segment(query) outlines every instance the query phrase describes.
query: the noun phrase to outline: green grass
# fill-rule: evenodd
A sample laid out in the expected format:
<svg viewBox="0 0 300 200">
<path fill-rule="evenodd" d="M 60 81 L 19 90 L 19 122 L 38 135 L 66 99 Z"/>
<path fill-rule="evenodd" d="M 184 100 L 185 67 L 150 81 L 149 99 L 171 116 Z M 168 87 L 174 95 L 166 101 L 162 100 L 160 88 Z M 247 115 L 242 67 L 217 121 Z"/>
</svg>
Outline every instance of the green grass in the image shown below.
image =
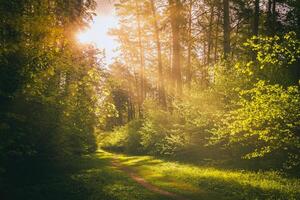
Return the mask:
<svg viewBox="0 0 300 200">
<path fill-rule="evenodd" d="M 62 164 L 54 164 L 54 166 L 38 166 L 34 169 L 21 171 L 15 171 L 15 177 L 8 183 L 0 191 L 0 199 L 3 200 L 144 200 L 148 199 L 159 200 L 169 200 L 169 198 L 163 197 L 160 195 L 152 193 L 132 180 L 125 174 L 121 171 L 110 165 L 111 158 L 105 158 L 104 153 L 97 153 L 93 155 L 75 158 L 65 158 L 69 161 Z"/>
<path fill-rule="evenodd" d="M 230 200 L 255 199 L 261 200 L 270 199 L 274 200 L 285 199 L 299 199 L 300 195 L 300 180 L 295 178 L 287 178 L 277 172 L 253 172 L 244 170 L 233 170 L 193 165 L 167 161 L 149 156 L 130 156 L 122 154 L 109 153 L 104 151 L 100 151 L 95 154 L 78 158 L 67 158 L 69 162 L 64 162 L 64 164 L 55 164 L 55 167 L 37 167 L 28 171 L 15 171 L 15 176 L 10 184 L 6 184 L 3 189 L 4 193 L 0 192 L 2 200 L 75 200 L 166 200 L 171 199 L 154 193 L 144 188 L 131 179 L 126 173 L 111 165 L 112 159 L 117 159 L 120 163 L 138 174 L 149 182 L 167 191 L 175 193 L 185 197 L 191 200 L 221 200 L 226 199 Z"/>
<path fill-rule="evenodd" d="M 192 165 L 166 161 L 149 156 L 130 156 L 119 154 L 114 154 L 103 152 L 102 151 L 103 157 L 111 159 L 115 158 L 119 159 L 122 164 L 132 169 L 142 177 L 153 184 L 167 190 L 181 195 L 193 200 L 198 200 L 203 199 L 207 200 L 226 199 L 235 200 L 247 199 L 251 200 L 258 199 L 277 199 L 287 199 L 291 200 L 300 198 L 300 180 L 295 178 L 288 178 L 279 173 L 274 171 L 262 172 L 254 172 L 243 170 L 232 170 L 217 168 Z"/>
</svg>

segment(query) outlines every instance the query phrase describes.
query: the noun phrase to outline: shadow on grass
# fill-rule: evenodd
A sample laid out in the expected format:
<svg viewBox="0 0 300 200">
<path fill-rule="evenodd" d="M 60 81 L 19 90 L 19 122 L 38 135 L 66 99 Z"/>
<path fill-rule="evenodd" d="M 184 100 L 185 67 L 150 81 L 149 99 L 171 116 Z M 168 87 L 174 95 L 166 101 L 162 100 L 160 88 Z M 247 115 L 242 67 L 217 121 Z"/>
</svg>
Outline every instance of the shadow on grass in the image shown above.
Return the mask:
<svg viewBox="0 0 300 200">
<path fill-rule="evenodd" d="M 297 199 L 300 195 L 300 183 L 299 179 L 293 178 L 288 178 L 283 176 L 279 173 L 274 171 L 264 172 L 253 172 L 245 170 L 233 170 L 216 167 L 212 167 L 169 161 L 171 160 L 156 159 L 155 157 L 147 156 L 128 156 L 123 154 L 122 156 L 119 156 L 120 161 L 125 165 L 131 167 L 140 173 L 148 181 L 169 191 L 177 193 L 193 199 L 238 199 L 236 200 L 245 199 Z"/>
<path fill-rule="evenodd" d="M 158 200 L 169 199 L 150 192 L 137 184 L 122 172 L 110 166 L 110 158 L 105 158 L 99 153 L 93 155 L 68 159 L 62 163 L 35 163 L 31 162 L 27 165 L 12 167 L 10 171 L 7 175 L 6 180 L 1 192 L 1 200 L 85 200 L 140 200 L 149 199 Z"/>
</svg>

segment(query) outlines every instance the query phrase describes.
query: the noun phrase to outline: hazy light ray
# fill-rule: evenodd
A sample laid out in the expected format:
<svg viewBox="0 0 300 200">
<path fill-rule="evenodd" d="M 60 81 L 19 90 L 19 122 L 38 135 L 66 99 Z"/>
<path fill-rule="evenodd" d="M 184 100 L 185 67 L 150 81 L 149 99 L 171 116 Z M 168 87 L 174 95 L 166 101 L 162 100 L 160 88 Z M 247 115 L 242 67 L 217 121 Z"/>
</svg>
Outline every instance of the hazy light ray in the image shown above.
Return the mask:
<svg viewBox="0 0 300 200">
<path fill-rule="evenodd" d="M 77 35 L 77 38 L 79 42 L 87 44 L 92 44 L 96 46 L 97 48 L 102 49 L 104 48 L 106 53 L 106 61 L 110 63 L 115 54 L 113 51 L 117 46 L 117 42 L 113 39 L 113 37 L 108 34 L 109 29 L 118 27 L 118 19 L 112 14 L 110 15 L 102 15 L 94 17 L 93 21 L 86 30 L 84 30 Z"/>
</svg>

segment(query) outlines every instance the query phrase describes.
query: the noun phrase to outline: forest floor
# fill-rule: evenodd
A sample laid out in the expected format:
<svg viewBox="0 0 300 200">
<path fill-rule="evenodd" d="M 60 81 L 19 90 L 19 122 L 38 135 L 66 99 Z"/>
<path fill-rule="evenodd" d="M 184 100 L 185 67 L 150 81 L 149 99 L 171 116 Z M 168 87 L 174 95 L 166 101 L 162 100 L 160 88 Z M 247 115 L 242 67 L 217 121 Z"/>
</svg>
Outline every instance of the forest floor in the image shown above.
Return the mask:
<svg viewBox="0 0 300 200">
<path fill-rule="evenodd" d="M 4 196 L 3 200 L 16 200 L 14 199 L 31 200 L 58 200 L 62 199 L 67 200 L 180 200 L 219 200 L 226 199 L 230 200 L 251 199 L 298 199 L 300 195 L 300 180 L 296 178 L 289 178 L 277 172 L 254 172 L 243 170 L 233 170 L 195 165 L 159 159 L 149 156 L 130 156 L 122 154 L 111 153 L 103 151 L 98 151 L 97 153 L 79 158 L 74 158 L 55 171 L 44 171 L 40 169 L 34 170 L 36 174 L 23 174 L 23 181 L 16 184 L 12 187 L 6 185 Z"/>
<path fill-rule="evenodd" d="M 244 170 L 233 170 L 196 165 L 160 159 L 150 156 L 131 156 L 123 154 L 110 153 L 102 151 L 100 154 L 103 158 L 113 159 L 112 163 L 117 162 L 117 168 L 120 169 L 130 177 L 134 179 L 137 177 L 142 178 L 144 182 L 161 190 L 170 192 L 166 196 L 173 196 L 173 199 L 208 200 L 237 199 L 235 200 L 246 199 L 299 199 L 300 195 L 300 180 L 296 178 L 289 178 L 275 171 L 255 172 Z M 152 189 L 148 187 L 149 190 L 153 191 Z M 147 188 L 147 185 L 143 187 Z"/>
</svg>

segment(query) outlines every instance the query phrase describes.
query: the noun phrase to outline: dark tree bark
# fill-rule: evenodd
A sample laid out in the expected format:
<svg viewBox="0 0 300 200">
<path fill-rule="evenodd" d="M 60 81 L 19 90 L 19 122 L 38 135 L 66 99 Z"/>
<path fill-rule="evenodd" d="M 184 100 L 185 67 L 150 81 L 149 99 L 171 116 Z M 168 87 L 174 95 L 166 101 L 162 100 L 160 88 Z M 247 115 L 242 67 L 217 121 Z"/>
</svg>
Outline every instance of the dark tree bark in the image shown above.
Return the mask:
<svg viewBox="0 0 300 200">
<path fill-rule="evenodd" d="M 267 35 L 272 36 L 275 34 L 276 26 L 276 0 L 268 0 L 267 9 L 266 27 L 266 31 Z"/>
<path fill-rule="evenodd" d="M 260 10 L 259 6 L 260 2 L 260 0 L 255 0 L 254 3 L 254 11 L 252 31 L 252 35 L 254 36 L 258 36 L 259 32 L 259 24 Z M 256 58 L 257 56 L 255 52 L 251 52 L 252 56 L 252 60 L 255 62 L 257 61 Z"/>
<path fill-rule="evenodd" d="M 188 45 L 187 66 L 187 83 L 189 90 L 191 87 L 191 61 L 192 39 L 192 12 L 193 0 L 190 0 L 189 8 L 189 12 L 188 27 Z"/>
<path fill-rule="evenodd" d="M 273 31 L 272 35 L 274 35 L 276 31 L 276 19 L 277 21 L 276 12 L 276 0 L 273 0 L 272 5 L 272 24 L 273 28 L 272 31 Z"/>
<path fill-rule="evenodd" d="M 158 90 L 159 100 L 160 104 L 164 107 L 166 107 L 166 100 L 164 82 L 163 71 L 162 60 L 161 45 L 160 40 L 160 36 L 158 24 L 157 19 L 156 10 L 154 0 L 150 0 L 151 7 L 153 18 L 154 28 L 154 32 L 155 40 L 157 51 L 158 71 Z"/>
<path fill-rule="evenodd" d="M 210 18 L 209 24 L 208 39 L 208 43 L 207 58 L 207 64 L 210 64 L 211 60 L 211 49 L 213 45 L 212 34 L 212 30 L 214 18 L 214 5 L 211 5 Z"/>
<path fill-rule="evenodd" d="M 223 26 L 224 44 L 224 58 L 227 59 L 229 55 L 231 50 L 230 45 L 230 27 L 229 10 L 229 0 L 223 0 L 223 19 L 224 17 Z"/>
<path fill-rule="evenodd" d="M 172 35 L 172 64 L 173 84 L 175 87 L 175 94 L 180 96 L 182 93 L 182 82 L 181 73 L 180 52 L 180 38 L 179 34 L 180 18 L 180 14 L 181 4 L 180 0 L 169 0 L 170 14 L 171 23 Z"/>
<path fill-rule="evenodd" d="M 142 112 L 141 108 L 145 98 L 145 81 L 144 70 L 145 72 L 144 65 L 144 51 L 142 43 L 142 35 L 141 26 L 140 11 L 140 7 L 137 0 L 136 1 L 136 13 L 137 19 L 138 37 L 138 42 L 140 58 L 140 86 L 139 103 L 139 113 L 140 117 L 142 116 Z"/>
<path fill-rule="evenodd" d="M 219 33 L 219 26 L 221 19 L 220 20 L 221 16 L 220 17 L 221 13 L 221 10 L 219 6 L 218 7 L 217 19 L 216 26 L 215 34 L 214 53 L 214 62 L 217 62 L 218 56 L 218 49 Z"/>
<path fill-rule="evenodd" d="M 260 10 L 259 6 L 260 2 L 260 0 L 255 0 L 254 5 L 255 3 L 254 8 L 254 12 L 253 27 L 253 35 L 257 36 L 259 33 L 259 24 Z"/>
</svg>

